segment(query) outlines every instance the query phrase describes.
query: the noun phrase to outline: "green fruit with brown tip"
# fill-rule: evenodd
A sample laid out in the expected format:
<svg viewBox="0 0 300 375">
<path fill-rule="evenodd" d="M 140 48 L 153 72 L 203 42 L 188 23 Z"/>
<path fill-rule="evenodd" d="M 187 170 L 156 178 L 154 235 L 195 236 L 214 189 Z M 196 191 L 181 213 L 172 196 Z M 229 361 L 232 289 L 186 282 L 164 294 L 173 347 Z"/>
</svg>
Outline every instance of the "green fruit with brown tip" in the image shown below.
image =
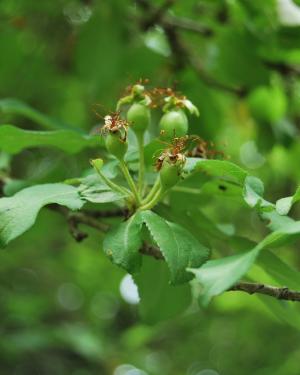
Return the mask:
<svg viewBox="0 0 300 375">
<path fill-rule="evenodd" d="M 176 110 L 173 110 L 166 113 L 161 118 L 159 126 L 162 137 L 167 139 L 171 139 L 175 137 L 181 137 L 187 134 L 188 130 L 188 121 L 187 117 L 184 112 L 180 109 Z"/>
<path fill-rule="evenodd" d="M 167 190 L 171 188 L 179 181 L 181 173 L 181 169 L 179 165 L 177 163 L 175 164 L 170 163 L 166 161 L 164 161 L 163 165 L 160 171 L 160 177 L 161 185 L 164 190 Z"/>
<path fill-rule="evenodd" d="M 138 103 L 133 103 L 135 104 L 132 104 L 127 113 L 127 119 L 130 124 L 131 124 L 132 128 L 133 131 L 140 134 L 145 132 L 145 130 L 149 127 L 151 119 L 150 111 L 148 107 L 142 104 Z"/>
<path fill-rule="evenodd" d="M 108 152 L 113 155 L 119 160 L 123 160 L 128 148 L 128 143 L 120 137 L 120 132 L 115 132 L 117 133 L 110 133 L 106 136 L 105 140 L 105 144 Z"/>
</svg>

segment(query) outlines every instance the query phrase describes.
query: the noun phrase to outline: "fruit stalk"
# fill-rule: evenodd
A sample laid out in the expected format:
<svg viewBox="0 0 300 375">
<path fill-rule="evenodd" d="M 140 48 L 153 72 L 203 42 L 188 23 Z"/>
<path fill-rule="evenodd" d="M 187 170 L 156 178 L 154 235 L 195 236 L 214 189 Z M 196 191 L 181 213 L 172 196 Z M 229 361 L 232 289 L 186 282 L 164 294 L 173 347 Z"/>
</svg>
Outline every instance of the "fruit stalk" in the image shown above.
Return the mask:
<svg viewBox="0 0 300 375">
<path fill-rule="evenodd" d="M 120 164 L 119 165 L 124 176 L 134 196 L 136 202 L 138 206 L 141 204 L 140 199 L 140 197 L 134 181 L 133 182 L 132 176 L 131 176 L 126 164 L 123 160 L 120 160 Z"/>
</svg>

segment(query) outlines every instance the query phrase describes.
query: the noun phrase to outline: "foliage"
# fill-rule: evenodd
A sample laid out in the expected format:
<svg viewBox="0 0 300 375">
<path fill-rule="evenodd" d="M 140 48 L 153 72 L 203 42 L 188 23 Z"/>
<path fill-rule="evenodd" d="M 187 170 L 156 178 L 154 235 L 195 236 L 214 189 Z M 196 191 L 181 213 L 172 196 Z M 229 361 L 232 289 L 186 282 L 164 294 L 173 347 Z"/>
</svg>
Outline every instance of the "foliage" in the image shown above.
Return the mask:
<svg viewBox="0 0 300 375">
<path fill-rule="evenodd" d="M 270 285 L 284 292 L 300 291 L 298 243 L 300 235 L 299 206 L 300 195 L 299 148 L 299 83 L 300 62 L 298 6 L 291 1 L 219 1 L 171 2 L 139 0 L 36 2 L 32 0 L 13 2 L 4 0 L 0 6 L 3 23 L 0 33 L 1 58 L 0 79 L 0 246 L 6 248 L 0 253 L 1 374 L 75 374 L 153 375 L 160 374 L 214 375 L 246 373 L 298 375 L 299 370 L 297 344 L 300 324 L 298 302 L 278 300 L 271 296 L 229 291 L 242 281 Z"/>
</svg>

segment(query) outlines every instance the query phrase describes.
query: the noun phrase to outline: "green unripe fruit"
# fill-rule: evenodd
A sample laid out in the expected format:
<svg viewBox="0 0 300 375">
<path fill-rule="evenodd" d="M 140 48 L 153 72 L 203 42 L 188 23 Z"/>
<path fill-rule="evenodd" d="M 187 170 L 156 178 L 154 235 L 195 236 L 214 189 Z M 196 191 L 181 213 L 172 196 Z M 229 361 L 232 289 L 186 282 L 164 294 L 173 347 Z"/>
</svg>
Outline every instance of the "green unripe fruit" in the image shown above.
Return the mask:
<svg viewBox="0 0 300 375">
<path fill-rule="evenodd" d="M 179 109 L 177 110 L 173 110 L 168 112 L 163 115 L 161 119 L 159 124 L 162 137 L 170 139 L 174 137 L 181 137 L 187 134 L 188 130 L 188 121 L 187 117 L 183 111 Z"/>
<path fill-rule="evenodd" d="M 161 185 L 164 190 L 167 190 L 171 188 L 179 181 L 180 177 L 180 169 L 181 169 L 178 164 L 172 164 L 168 162 L 164 161 L 163 165 L 160 171 L 160 177 Z"/>
<path fill-rule="evenodd" d="M 106 147 L 108 152 L 115 156 L 118 160 L 123 160 L 128 148 L 128 143 L 120 138 L 120 134 L 121 133 L 118 132 L 114 133 L 110 133 L 106 136 L 105 141 Z"/>
<path fill-rule="evenodd" d="M 132 130 L 137 133 L 144 133 L 150 124 L 151 117 L 149 108 L 142 104 L 138 103 L 134 103 L 129 109 L 127 113 L 127 119 L 132 125 Z"/>
<path fill-rule="evenodd" d="M 258 121 L 273 123 L 282 119 L 286 113 L 287 107 L 287 101 L 286 97 L 284 93 L 280 87 L 272 87 L 262 86 L 252 91 L 247 100 L 248 105 L 251 113 L 254 118 Z"/>
</svg>

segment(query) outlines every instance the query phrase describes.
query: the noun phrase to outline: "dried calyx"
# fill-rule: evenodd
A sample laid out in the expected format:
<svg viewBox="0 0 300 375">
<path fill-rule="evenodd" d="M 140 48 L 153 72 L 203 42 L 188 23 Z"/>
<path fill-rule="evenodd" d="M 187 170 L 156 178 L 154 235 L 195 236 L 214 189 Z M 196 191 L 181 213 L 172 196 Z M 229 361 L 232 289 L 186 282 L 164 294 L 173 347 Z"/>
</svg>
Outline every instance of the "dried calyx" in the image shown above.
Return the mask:
<svg viewBox="0 0 300 375">
<path fill-rule="evenodd" d="M 104 117 L 105 123 L 102 129 L 102 133 L 106 136 L 105 141 L 106 147 L 109 153 L 110 153 L 116 157 L 120 160 L 122 160 L 127 151 L 128 147 L 127 138 L 128 126 L 128 122 L 120 118 L 120 112 L 116 112 Z"/>
<path fill-rule="evenodd" d="M 186 158 L 183 152 L 186 146 L 189 137 L 187 135 L 186 137 L 174 138 L 172 144 L 170 144 L 170 147 L 166 148 L 157 159 L 155 165 L 157 170 L 160 174 L 160 178 L 161 186 L 166 190 L 170 188 L 176 184 L 179 180 L 182 174 L 183 168 L 186 162 Z"/>
</svg>

